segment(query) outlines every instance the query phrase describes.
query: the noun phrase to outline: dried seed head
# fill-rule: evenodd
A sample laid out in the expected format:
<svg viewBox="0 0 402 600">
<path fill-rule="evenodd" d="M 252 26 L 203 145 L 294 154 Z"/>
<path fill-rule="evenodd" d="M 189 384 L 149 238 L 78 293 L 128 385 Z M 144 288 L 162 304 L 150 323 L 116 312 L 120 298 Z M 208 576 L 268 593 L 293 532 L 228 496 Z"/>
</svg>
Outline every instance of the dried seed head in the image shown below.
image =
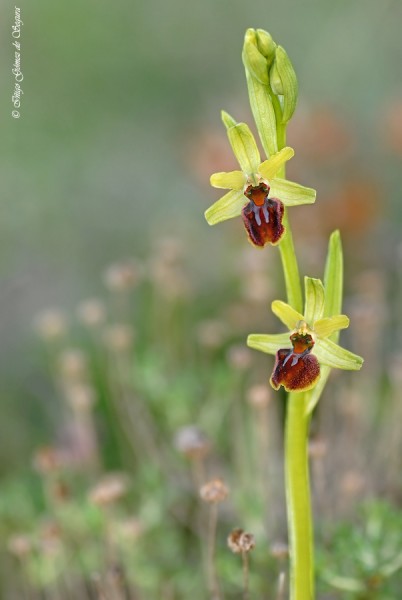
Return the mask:
<svg viewBox="0 0 402 600">
<path fill-rule="evenodd" d="M 181 428 L 176 434 L 175 439 L 175 445 L 178 450 L 190 459 L 202 459 L 208 454 L 211 448 L 211 443 L 203 432 L 195 425 L 190 425 Z"/>
<path fill-rule="evenodd" d="M 185 250 L 184 246 L 181 240 L 171 237 L 166 237 L 158 240 L 156 251 L 156 255 L 167 264 L 171 265 L 176 263 L 180 261 L 183 257 Z"/>
<path fill-rule="evenodd" d="M 79 304 L 77 308 L 77 313 L 79 318 L 83 324 L 90 328 L 99 326 L 105 321 L 106 317 L 106 310 L 104 305 L 102 301 L 95 298 L 86 300 Z"/>
<path fill-rule="evenodd" d="M 128 487 L 128 481 L 126 475 L 119 473 L 111 473 L 102 478 L 89 493 L 89 501 L 98 506 L 106 506 L 114 503 L 126 494 Z"/>
<path fill-rule="evenodd" d="M 75 412 L 79 413 L 86 413 L 91 410 L 95 402 L 95 390 L 91 386 L 81 383 L 73 383 L 73 384 L 66 386 L 64 391 L 65 397 L 68 403 Z"/>
<path fill-rule="evenodd" d="M 355 496 L 360 494 L 364 490 L 366 483 L 366 481 L 364 477 L 359 471 L 351 469 L 345 473 L 341 480 L 341 489 L 343 493 L 349 496 Z"/>
<path fill-rule="evenodd" d="M 72 348 L 64 351 L 61 355 L 59 361 L 59 367 L 62 378 L 68 381 L 80 381 L 86 378 L 87 374 L 87 360 L 85 354 L 80 349 Z"/>
<path fill-rule="evenodd" d="M 225 500 L 228 495 L 229 491 L 228 487 L 225 484 L 222 479 L 217 478 L 210 481 L 203 485 L 200 490 L 200 496 L 202 500 L 208 503 L 219 503 Z"/>
<path fill-rule="evenodd" d="M 113 264 L 105 270 L 103 279 L 106 286 L 111 292 L 122 292 L 130 290 L 137 284 L 141 277 L 141 267 L 138 261 L 132 260 Z"/>
<path fill-rule="evenodd" d="M 46 341 L 52 341 L 60 338 L 64 336 L 67 330 L 67 319 L 65 313 L 58 309 L 49 309 L 44 311 L 37 316 L 34 324 L 35 328 L 42 339 Z"/>
<path fill-rule="evenodd" d="M 229 547 L 232 552 L 237 554 L 250 552 L 255 546 L 255 540 L 254 535 L 250 533 L 246 533 L 243 529 L 237 528 L 232 531 L 228 537 L 227 542 Z"/>
<path fill-rule="evenodd" d="M 32 549 L 32 543 L 28 536 L 20 534 L 12 536 L 9 540 L 7 545 L 9 552 L 19 559 L 22 559 L 30 553 Z"/>
<path fill-rule="evenodd" d="M 61 551 L 62 547 L 62 532 L 60 527 L 55 521 L 51 520 L 46 520 L 41 524 L 39 532 L 39 545 L 40 549 L 44 554 L 48 555 L 53 556 L 57 554 Z"/>
<path fill-rule="evenodd" d="M 234 345 L 230 347 L 227 353 L 227 359 L 229 364 L 233 369 L 238 370 L 246 370 L 250 368 L 252 361 L 252 354 L 250 349 L 245 346 L 238 344 L 240 345 Z"/>
<path fill-rule="evenodd" d="M 143 523 L 138 518 L 134 517 L 130 517 L 125 519 L 117 524 L 118 533 L 122 540 L 130 542 L 136 541 L 140 537 L 144 530 Z"/>
<path fill-rule="evenodd" d="M 327 444 L 324 439 L 316 438 L 309 441 L 308 451 L 310 458 L 315 459 L 322 459 L 326 455 L 327 451 Z"/>
<path fill-rule="evenodd" d="M 289 550 L 288 545 L 282 542 L 276 542 L 272 544 L 271 549 L 271 554 L 275 559 L 280 560 L 284 560 L 288 558 L 289 554 Z"/>
<path fill-rule="evenodd" d="M 49 446 L 45 446 L 36 450 L 33 459 L 33 465 L 36 471 L 42 475 L 47 475 L 59 471 L 62 465 L 62 460 L 61 455 L 58 449 Z"/>
<path fill-rule="evenodd" d="M 124 353 L 130 350 L 132 346 L 134 338 L 134 332 L 131 326 L 127 324 L 116 324 L 108 327 L 105 331 L 104 337 L 105 343 L 108 349 L 112 352 L 120 353 Z"/>
<path fill-rule="evenodd" d="M 202 346 L 209 349 L 215 349 L 221 347 L 224 342 L 226 334 L 226 328 L 225 324 L 221 321 L 217 320 L 205 320 L 198 325 L 197 332 L 197 337 L 200 344 Z"/>
<path fill-rule="evenodd" d="M 266 407 L 269 403 L 271 399 L 271 393 L 269 388 L 265 385 L 259 384 L 260 385 L 255 385 L 248 389 L 246 396 L 248 402 L 252 407 L 256 409 L 260 409 Z"/>
</svg>

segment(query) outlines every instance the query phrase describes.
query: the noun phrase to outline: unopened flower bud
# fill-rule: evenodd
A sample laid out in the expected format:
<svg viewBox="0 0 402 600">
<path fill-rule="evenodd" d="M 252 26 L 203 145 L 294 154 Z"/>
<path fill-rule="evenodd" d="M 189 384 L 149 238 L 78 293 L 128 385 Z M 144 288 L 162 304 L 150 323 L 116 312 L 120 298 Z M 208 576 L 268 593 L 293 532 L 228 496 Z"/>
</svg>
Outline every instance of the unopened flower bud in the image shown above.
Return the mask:
<svg viewBox="0 0 402 600">
<path fill-rule="evenodd" d="M 232 531 L 228 537 L 227 542 L 230 549 L 233 553 L 237 554 L 241 554 L 250 552 L 255 546 L 255 539 L 253 534 L 245 532 L 242 528 L 237 528 Z"/>
<path fill-rule="evenodd" d="M 245 67 L 259 82 L 265 85 L 269 85 L 268 68 L 267 60 L 260 50 L 257 43 L 257 35 L 255 29 L 248 29 L 246 32 L 242 56 Z"/>
<path fill-rule="evenodd" d="M 200 496 L 202 500 L 208 503 L 219 503 L 225 500 L 229 493 L 229 489 L 221 479 L 215 479 L 208 482 L 200 488 Z"/>
<path fill-rule="evenodd" d="M 285 124 L 289 121 L 295 111 L 298 95 L 298 85 L 296 75 L 292 64 L 285 50 L 279 45 L 276 50 L 275 61 L 272 70 L 272 77 L 274 78 L 276 91 L 272 88 L 275 94 L 283 95 L 283 108 L 282 123 Z"/>
<path fill-rule="evenodd" d="M 267 59 L 267 65 L 269 66 L 274 58 L 275 54 L 275 50 L 277 46 L 272 37 L 268 32 L 262 29 L 257 29 L 256 34 L 257 46 L 262 55 Z"/>
<path fill-rule="evenodd" d="M 177 449 L 190 459 L 195 458 L 204 458 L 209 452 L 211 447 L 211 443 L 202 431 L 196 426 L 190 425 L 181 428 L 177 433 L 175 439 L 175 444 Z"/>
</svg>

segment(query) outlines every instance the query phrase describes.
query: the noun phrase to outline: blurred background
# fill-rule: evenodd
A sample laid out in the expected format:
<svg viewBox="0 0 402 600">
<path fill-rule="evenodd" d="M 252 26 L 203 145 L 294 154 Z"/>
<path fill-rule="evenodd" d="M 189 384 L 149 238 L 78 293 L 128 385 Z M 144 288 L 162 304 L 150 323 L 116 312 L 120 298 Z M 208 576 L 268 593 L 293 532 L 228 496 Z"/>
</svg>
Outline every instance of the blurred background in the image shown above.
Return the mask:
<svg viewBox="0 0 402 600">
<path fill-rule="evenodd" d="M 240 53 L 246 27 L 266 28 L 291 56 L 299 80 L 300 104 L 289 127 L 288 140 L 297 152 L 288 169 L 289 178 L 318 190 L 316 206 L 292 209 L 291 218 L 302 273 L 322 278 L 329 233 L 340 228 L 346 257 L 345 310 L 353 324 L 341 341 L 367 360 L 361 375 L 335 374 L 313 422 L 312 468 L 320 548 L 321 598 L 396 598 L 402 547 L 391 535 L 402 522 L 402 497 L 399 387 L 402 369 L 402 259 L 400 173 L 402 153 L 401 4 L 395 0 L 251 2 L 134 2 L 21 0 L 21 67 L 24 75 L 20 120 L 11 118 L 14 4 L 6 1 L 0 5 L 2 92 L 0 99 L 2 209 L 0 219 L 0 525 L 2 541 L 3 598 L 163 598 L 206 597 L 199 540 L 202 511 L 196 498 L 200 482 L 222 476 L 231 489 L 218 538 L 218 569 L 228 598 L 241 598 L 241 561 L 225 549 L 225 536 L 234 526 L 254 527 L 257 541 L 251 585 L 257 598 L 275 598 L 278 577 L 286 562 L 286 552 L 271 547 L 286 541 L 281 468 L 284 399 L 264 393 L 273 361 L 244 348 L 247 333 L 280 331 L 268 308 L 272 299 L 284 297 L 277 250 L 257 251 L 248 246 L 240 219 L 209 228 L 202 213 L 220 195 L 208 185 L 211 172 L 237 168 L 219 117 L 221 108 L 252 125 Z M 337 595 L 335 573 L 356 582 Z M 107 501 L 95 494 L 109 472 Z M 358 559 L 344 562 L 345 548 L 353 548 Z M 336 533 L 326 528 L 326 522 L 340 522 Z M 185 445 L 195 437 L 196 457 Z M 78 547 L 84 548 L 77 565 L 72 558 Z M 98 551 L 107 535 L 107 553 Z M 359 508 L 367 498 L 376 502 Z"/>
</svg>

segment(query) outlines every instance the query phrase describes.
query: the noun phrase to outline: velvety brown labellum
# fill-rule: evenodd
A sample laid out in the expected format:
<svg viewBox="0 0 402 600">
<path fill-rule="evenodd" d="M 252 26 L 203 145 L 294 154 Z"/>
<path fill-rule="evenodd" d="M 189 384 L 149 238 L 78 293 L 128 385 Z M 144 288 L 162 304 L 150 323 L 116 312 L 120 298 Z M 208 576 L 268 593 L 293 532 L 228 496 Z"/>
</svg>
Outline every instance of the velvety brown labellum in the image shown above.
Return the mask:
<svg viewBox="0 0 402 600">
<path fill-rule="evenodd" d="M 282 224 L 284 210 L 284 206 L 280 200 L 273 198 L 268 198 L 268 189 L 262 184 L 255 188 L 247 188 L 245 193 L 246 197 L 251 198 L 250 202 L 242 209 L 242 218 L 250 240 L 255 246 L 262 247 L 269 243 L 274 245 L 278 243 L 283 235 L 285 230 Z"/>
<path fill-rule="evenodd" d="M 316 356 L 309 354 L 299 357 L 295 365 L 292 361 L 296 355 L 290 349 L 282 349 L 277 352 L 274 370 L 270 380 L 273 387 L 278 390 L 282 384 L 287 391 L 305 391 L 311 389 L 316 383 L 320 374 L 320 367 Z M 289 361 L 285 362 L 291 353 Z"/>
</svg>

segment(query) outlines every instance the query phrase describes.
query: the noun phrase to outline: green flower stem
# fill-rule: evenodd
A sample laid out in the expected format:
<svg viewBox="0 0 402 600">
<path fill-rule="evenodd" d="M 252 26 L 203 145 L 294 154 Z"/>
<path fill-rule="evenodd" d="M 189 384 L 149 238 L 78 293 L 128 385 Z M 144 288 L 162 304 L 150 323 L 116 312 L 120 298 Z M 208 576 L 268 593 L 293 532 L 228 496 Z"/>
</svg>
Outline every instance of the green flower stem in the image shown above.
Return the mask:
<svg viewBox="0 0 402 600">
<path fill-rule="evenodd" d="M 308 400 L 308 392 L 306 393 L 292 393 L 288 394 L 285 439 L 285 466 L 286 494 L 291 565 L 290 582 L 290 600 L 314 600 L 314 577 L 313 534 L 310 494 L 308 460 L 308 434 L 310 418 L 306 413 L 306 407 Z"/>
<path fill-rule="evenodd" d="M 284 275 L 288 303 L 299 312 L 303 313 L 303 302 L 301 285 L 298 264 L 294 247 L 291 229 L 286 208 L 285 209 L 283 220 L 283 224 L 285 228 L 285 234 L 279 246 L 280 253 Z M 276 97 L 273 98 L 277 101 L 273 103 L 276 116 L 277 128 L 277 133 L 278 151 L 286 146 L 286 126 L 281 124 L 281 111 L 279 103 Z M 278 173 L 278 177 L 286 179 L 285 167 L 284 165 Z"/>
</svg>

